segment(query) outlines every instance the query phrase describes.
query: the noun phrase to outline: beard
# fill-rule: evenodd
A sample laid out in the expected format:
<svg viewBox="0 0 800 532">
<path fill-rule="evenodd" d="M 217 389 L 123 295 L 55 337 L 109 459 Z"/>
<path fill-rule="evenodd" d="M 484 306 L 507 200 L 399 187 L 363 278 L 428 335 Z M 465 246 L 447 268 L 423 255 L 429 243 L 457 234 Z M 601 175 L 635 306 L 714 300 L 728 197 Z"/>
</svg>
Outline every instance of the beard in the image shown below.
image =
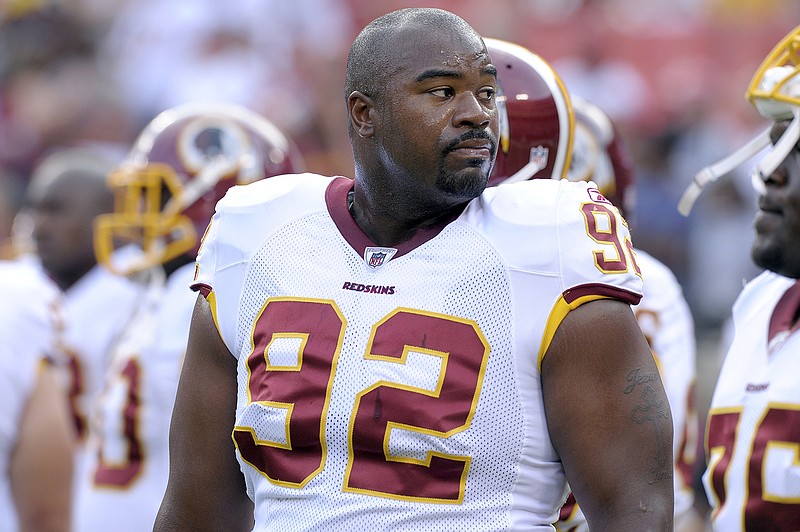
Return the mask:
<svg viewBox="0 0 800 532">
<path fill-rule="evenodd" d="M 441 165 L 436 181 L 436 185 L 439 190 L 449 196 L 467 199 L 472 199 L 479 196 L 486 188 L 491 167 L 484 168 L 480 165 L 476 165 L 454 172 L 448 171 Z"/>
<path fill-rule="evenodd" d="M 439 166 L 436 185 L 440 191 L 450 196 L 468 199 L 472 199 L 479 196 L 486 188 L 495 159 L 496 151 L 496 143 L 486 132 L 474 131 L 465 134 L 455 140 L 445 149 Z M 467 160 L 466 164 L 454 169 L 446 168 L 447 155 L 455 146 L 464 141 L 472 139 L 482 139 L 491 141 L 490 155 L 489 159 L 478 157 Z"/>
</svg>

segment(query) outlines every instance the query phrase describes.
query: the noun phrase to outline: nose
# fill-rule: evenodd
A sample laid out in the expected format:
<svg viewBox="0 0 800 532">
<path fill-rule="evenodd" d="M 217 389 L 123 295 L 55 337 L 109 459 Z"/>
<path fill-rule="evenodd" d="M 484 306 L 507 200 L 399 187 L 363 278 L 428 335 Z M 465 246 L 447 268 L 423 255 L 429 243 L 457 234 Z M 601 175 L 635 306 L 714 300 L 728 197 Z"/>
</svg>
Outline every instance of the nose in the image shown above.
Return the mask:
<svg viewBox="0 0 800 532">
<path fill-rule="evenodd" d="M 766 186 L 779 187 L 785 186 L 787 183 L 787 177 L 783 168 L 780 166 L 768 174 L 764 174 L 759 168 L 754 169 L 751 176 L 758 189 L 763 190 Z"/>
<path fill-rule="evenodd" d="M 484 128 L 489 125 L 491 118 L 491 110 L 481 103 L 476 95 L 470 92 L 463 92 L 458 99 L 456 107 L 453 117 L 453 124 L 457 127 Z"/>
</svg>

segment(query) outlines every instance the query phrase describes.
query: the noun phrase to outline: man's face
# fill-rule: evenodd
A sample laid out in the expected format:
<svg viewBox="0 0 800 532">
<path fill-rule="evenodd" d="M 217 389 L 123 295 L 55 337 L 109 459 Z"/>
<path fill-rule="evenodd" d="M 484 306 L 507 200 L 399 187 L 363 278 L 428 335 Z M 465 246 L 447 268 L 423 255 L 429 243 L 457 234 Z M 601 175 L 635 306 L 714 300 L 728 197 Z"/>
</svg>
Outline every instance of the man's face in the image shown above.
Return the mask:
<svg viewBox="0 0 800 532">
<path fill-rule="evenodd" d="M 38 254 L 45 269 L 58 280 L 62 275 L 69 275 L 86 270 L 96 263 L 93 246 L 93 221 L 97 215 L 107 211 L 109 207 L 108 200 L 105 194 L 101 193 L 103 186 L 102 182 L 93 182 L 92 178 L 68 173 L 34 188 L 29 193 L 28 199 L 33 217 L 33 236 Z"/>
<path fill-rule="evenodd" d="M 754 222 L 756 237 L 752 250 L 752 257 L 757 265 L 785 276 L 800 279 L 800 149 L 796 144 L 786 158 L 765 182 L 766 191 L 759 199 L 759 210 Z M 777 141 L 788 126 L 788 121 L 775 123 L 771 132 L 773 144 Z"/>
<path fill-rule="evenodd" d="M 396 45 L 393 63 L 397 68 L 389 74 L 383 100 L 377 104 L 376 139 L 385 166 L 418 194 L 430 200 L 451 202 L 469 200 L 480 194 L 485 187 L 495 157 L 498 134 L 497 112 L 495 104 L 496 72 L 480 39 L 449 33 L 436 33 L 418 28 L 405 28 L 392 39 Z"/>
</svg>

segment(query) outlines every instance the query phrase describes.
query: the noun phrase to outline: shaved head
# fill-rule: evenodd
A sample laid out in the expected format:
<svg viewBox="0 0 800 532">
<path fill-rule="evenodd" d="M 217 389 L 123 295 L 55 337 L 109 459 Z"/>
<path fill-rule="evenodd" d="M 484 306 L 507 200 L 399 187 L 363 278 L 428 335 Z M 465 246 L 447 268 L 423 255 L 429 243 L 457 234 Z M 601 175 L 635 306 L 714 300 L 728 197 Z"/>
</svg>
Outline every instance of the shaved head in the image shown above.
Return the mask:
<svg viewBox="0 0 800 532">
<path fill-rule="evenodd" d="M 396 68 L 393 43 L 395 38 L 403 28 L 421 28 L 434 33 L 451 30 L 472 34 L 480 40 L 478 33 L 462 18 L 445 10 L 433 8 L 407 8 L 391 12 L 374 20 L 363 29 L 355 40 L 348 55 L 345 84 L 345 100 L 354 91 L 359 91 L 373 99 L 380 100 L 389 77 Z"/>
</svg>

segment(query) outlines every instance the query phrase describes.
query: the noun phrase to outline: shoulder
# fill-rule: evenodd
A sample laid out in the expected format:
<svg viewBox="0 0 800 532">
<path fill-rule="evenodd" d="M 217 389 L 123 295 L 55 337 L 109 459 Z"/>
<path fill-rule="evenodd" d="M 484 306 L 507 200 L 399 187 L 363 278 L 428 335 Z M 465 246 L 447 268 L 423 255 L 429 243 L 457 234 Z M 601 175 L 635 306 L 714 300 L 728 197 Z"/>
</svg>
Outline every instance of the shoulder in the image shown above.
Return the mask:
<svg viewBox="0 0 800 532">
<path fill-rule="evenodd" d="M 599 193 L 595 184 L 591 182 L 571 182 L 565 179 L 559 180 L 535 179 L 527 181 L 493 187 L 486 190 L 481 198 L 487 208 L 495 215 L 511 221 L 516 221 L 522 223 L 530 223 L 541 218 L 542 214 L 549 213 L 555 214 L 564 209 L 577 208 L 586 203 L 602 205 L 617 209 Z"/>
<path fill-rule="evenodd" d="M 0 288 L 6 300 L 14 302 L 14 310 L 10 309 L 11 314 L 18 314 L 20 309 L 36 309 L 47 308 L 59 298 L 60 290 L 51 280 L 47 278 L 42 269 L 34 261 L 22 260 L 5 261 L 0 261 Z"/>
<path fill-rule="evenodd" d="M 275 176 L 249 184 L 232 187 L 218 204 L 200 249 L 200 256 L 208 255 L 208 242 L 215 242 L 215 246 L 241 248 L 241 252 L 246 253 L 263 238 L 290 223 L 309 214 L 327 210 L 325 193 L 332 181 L 338 178 L 308 173 Z M 255 226 L 259 231 L 252 231 Z"/>
<path fill-rule="evenodd" d="M 614 285 L 636 295 L 625 300 L 638 301 L 641 294 L 641 278 L 631 254 L 630 234 L 627 225 L 615 206 L 603 197 L 592 182 L 570 182 L 566 180 L 533 180 L 490 188 L 470 205 L 461 218 L 495 247 L 510 269 L 560 278 L 564 288 L 586 286 Z"/>
<path fill-rule="evenodd" d="M 303 173 L 301 174 L 286 174 L 267 178 L 248 184 L 231 187 L 219 204 L 217 210 L 245 210 L 264 205 L 274 201 L 298 200 L 304 198 L 316 198 L 315 192 L 324 191 L 334 178 L 311 173 Z"/>
<path fill-rule="evenodd" d="M 769 271 L 764 271 L 746 284 L 738 296 L 733 306 L 733 313 L 736 315 L 747 313 L 754 309 L 759 312 L 765 308 L 769 308 L 773 307 L 785 292 L 797 281 L 777 274 Z"/>
</svg>

